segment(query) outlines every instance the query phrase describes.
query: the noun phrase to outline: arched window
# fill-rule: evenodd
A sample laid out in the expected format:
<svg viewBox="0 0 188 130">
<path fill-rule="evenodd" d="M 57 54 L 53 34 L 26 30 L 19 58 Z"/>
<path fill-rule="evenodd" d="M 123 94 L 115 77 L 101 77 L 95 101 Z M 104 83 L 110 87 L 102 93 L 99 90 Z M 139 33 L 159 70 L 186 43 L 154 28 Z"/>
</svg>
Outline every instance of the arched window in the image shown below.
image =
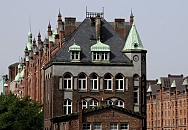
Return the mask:
<svg viewBox="0 0 188 130">
<path fill-rule="evenodd" d="M 68 73 L 64 75 L 64 89 L 72 89 L 72 78 L 70 74 Z"/>
<path fill-rule="evenodd" d="M 107 101 L 106 99 L 106 105 L 113 105 L 113 101 L 112 101 L 108 99 Z"/>
<path fill-rule="evenodd" d="M 93 107 L 98 106 L 98 101 L 94 99 L 89 102 L 89 107 Z"/>
<path fill-rule="evenodd" d="M 121 100 L 117 100 L 115 103 L 116 106 L 124 108 L 124 102 Z"/>
<path fill-rule="evenodd" d="M 87 107 L 87 101 L 83 99 L 81 100 L 82 104 L 82 109 L 86 109 Z M 78 110 L 79 108 L 79 100 L 77 104 L 78 104 Z"/>
<path fill-rule="evenodd" d="M 66 99 L 63 104 L 63 111 L 64 115 L 72 113 L 72 104 L 71 100 L 67 99 Z"/>
<path fill-rule="evenodd" d="M 116 90 L 124 90 L 124 79 L 122 75 L 118 74 L 117 76 L 116 74 Z"/>
<path fill-rule="evenodd" d="M 90 89 L 93 90 L 98 90 L 98 78 L 96 74 L 92 74 L 90 77 Z"/>
<path fill-rule="evenodd" d="M 79 84 L 78 88 L 79 86 L 79 89 L 86 90 L 86 76 L 84 74 L 80 74 L 78 80 Z"/>
<path fill-rule="evenodd" d="M 107 90 L 112 90 L 112 76 L 110 74 L 106 74 L 108 75 L 105 75 L 104 80 L 104 89 Z"/>
</svg>

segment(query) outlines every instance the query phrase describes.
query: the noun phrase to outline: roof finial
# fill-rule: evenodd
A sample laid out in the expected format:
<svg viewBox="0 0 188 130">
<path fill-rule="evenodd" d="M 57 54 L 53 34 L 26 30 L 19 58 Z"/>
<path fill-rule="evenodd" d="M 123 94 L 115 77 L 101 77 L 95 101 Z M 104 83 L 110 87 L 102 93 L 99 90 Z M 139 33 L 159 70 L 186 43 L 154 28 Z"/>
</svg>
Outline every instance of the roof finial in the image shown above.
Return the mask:
<svg viewBox="0 0 188 130">
<path fill-rule="evenodd" d="M 131 13 L 130 17 L 134 17 L 132 10 L 132 7 L 131 9 Z"/>
<path fill-rule="evenodd" d="M 31 31 L 31 19 L 29 14 L 29 23 L 30 33 Z"/>
<path fill-rule="evenodd" d="M 51 28 L 50 19 L 49 20 L 48 28 Z"/>
<path fill-rule="evenodd" d="M 61 17 L 60 9 L 59 7 L 59 12 L 58 17 Z"/>
</svg>

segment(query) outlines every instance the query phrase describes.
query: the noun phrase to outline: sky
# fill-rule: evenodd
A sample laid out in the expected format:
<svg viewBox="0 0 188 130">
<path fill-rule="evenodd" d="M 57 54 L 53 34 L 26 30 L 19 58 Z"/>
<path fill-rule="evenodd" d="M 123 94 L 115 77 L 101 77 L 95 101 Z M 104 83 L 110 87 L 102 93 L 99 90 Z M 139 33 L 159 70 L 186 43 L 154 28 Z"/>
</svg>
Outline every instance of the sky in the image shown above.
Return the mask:
<svg viewBox="0 0 188 130">
<path fill-rule="evenodd" d="M 188 7 L 187 9 L 188 0 L 69 0 L 71 1 L 63 0 L 31 0 L 33 1 L 25 0 L 19 0 L 5 1 L 5 0 L 0 2 L 0 46 L 0 76 L 8 73 L 8 67 L 9 65 L 19 61 L 19 57 L 24 57 L 24 50 L 27 43 L 27 36 L 29 29 L 29 17 L 31 22 L 31 31 L 36 39 L 39 31 L 40 31 L 43 40 L 47 33 L 47 27 L 50 19 L 53 30 L 57 24 L 57 16 L 60 8 L 63 19 L 70 16 L 75 17 L 77 21 L 83 21 L 85 17 L 86 9 L 90 12 L 102 12 L 102 8 L 104 7 L 104 18 L 111 23 L 116 18 L 125 18 L 125 21 L 129 21 L 130 12 L 133 11 L 135 24 L 145 49 L 147 49 L 147 79 L 157 79 L 171 74 L 188 76 L 187 66 L 188 66 L 187 54 L 188 46 Z"/>
</svg>

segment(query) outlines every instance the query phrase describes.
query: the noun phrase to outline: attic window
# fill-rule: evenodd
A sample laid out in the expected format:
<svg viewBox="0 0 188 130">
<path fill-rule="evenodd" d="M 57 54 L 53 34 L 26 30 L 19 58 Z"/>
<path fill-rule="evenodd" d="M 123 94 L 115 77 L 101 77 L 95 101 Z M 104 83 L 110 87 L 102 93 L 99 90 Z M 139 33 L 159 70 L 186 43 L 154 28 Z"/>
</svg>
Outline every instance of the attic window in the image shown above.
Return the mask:
<svg viewBox="0 0 188 130">
<path fill-rule="evenodd" d="M 80 56 L 81 48 L 78 44 L 77 46 L 74 39 L 74 44 L 73 45 L 69 47 L 70 57 L 71 62 L 79 62 L 80 60 Z"/>
</svg>

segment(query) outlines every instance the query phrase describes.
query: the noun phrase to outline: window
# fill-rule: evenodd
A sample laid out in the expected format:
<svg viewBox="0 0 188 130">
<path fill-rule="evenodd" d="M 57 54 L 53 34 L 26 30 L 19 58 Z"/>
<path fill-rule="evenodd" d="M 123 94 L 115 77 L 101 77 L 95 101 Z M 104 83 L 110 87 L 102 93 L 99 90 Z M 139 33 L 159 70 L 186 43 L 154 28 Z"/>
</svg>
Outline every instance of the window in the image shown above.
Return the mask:
<svg viewBox="0 0 188 130">
<path fill-rule="evenodd" d="M 112 76 L 110 74 L 106 74 L 108 75 L 105 75 L 104 80 L 104 89 L 107 90 L 112 90 Z"/>
<path fill-rule="evenodd" d="M 98 106 L 98 101 L 94 100 L 91 100 L 89 103 L 89 107 L 93 107 Z"/>
<path fill-rule="evenodd" d="M 124 79 L 122 75 L 118 74 L 116 77 L 116 90 L 123 90 L 124 88 Z"/>
<path fill-rule="evenodd" d="M 134 89 L 134 104 L 137 105 L 138 105 L 138 88 L 136 86 Z"/>
<path fill-rule="evenodd" d="M 83 100 L 82 101 L 82 109 L 86 109 L 87 107 L 87 101 Z"/>
<path fill-rule="evenodd" d="M 78 79 L 79 81 L 79 89 L 83 89 L 86 90 L 86 76 L 84 74 L 80 74 Z"/>
<path fill-rule="evenodd" d="M 134 85 L 135 86 L 139 86 L 139 77 L 136 73 L 133 77 Z"/>
<path fill-rule="evenodd" d="M 110 100 L 106 100 L 106 105 L 113 105 L 113 102 Z"/>
<path fill-rule="evenodd" d="M 72 89 L 72 79 L 70 74 L 65 74 L 64 77 L 64 89 Z"/>
<path fill-rule="evenodd" d="M 71 51 L 71 59 L 74 60 L 79 60 L 80 58 L 79 57 L 79 53 L 81 52 L 77 51 L 73 51 L 72 53 Z"/>
<path fill-rule="evenodd" d="M 93 130 L 102 130 L 101 125 L 101 123 L 94 123 L 93 126 Z"/>
<path fill-rule="evenodd" d="M 110 123 L 110 130 L 118 130 L 118 124 L 116 123 Z"/>
<path fill-rule="evenodd" d="M 91 130 L 91 126 L 90 123 L 83 123 L 83 130 Z"/>
<path fill-rule="evenodd" d="M 93 52 L 93 60 L 96 61 L 94 60 L 98 61 L 96 60 L 102 61 L 109 60 L 109 52 Z"/>
<path fill-rule="evenodd" d="M 92 74 L 90 77 L 90 89 L 93 90 L 98 90 L 98 78 L 96 74 Z"/>
<path fill-rule="evenodd" d="M 115 103 L 116 106 L 124 108 L 124 102 L 121 100 L 117 100 Z"/>
<path fill-rule="evenodd" d="M 120 130 L 128 130 L 128 123 L 121 123 L 120 126 Z"/>
<path fill-rule="evenodd" d="M 64 116 L 65 115 L 71 113 L 72 113 L 72 102 L 71 101 L 67 99 L 68 100 L 65 100 L 63 104 L 64 104 L 63 107 Z"/>
</svg>

